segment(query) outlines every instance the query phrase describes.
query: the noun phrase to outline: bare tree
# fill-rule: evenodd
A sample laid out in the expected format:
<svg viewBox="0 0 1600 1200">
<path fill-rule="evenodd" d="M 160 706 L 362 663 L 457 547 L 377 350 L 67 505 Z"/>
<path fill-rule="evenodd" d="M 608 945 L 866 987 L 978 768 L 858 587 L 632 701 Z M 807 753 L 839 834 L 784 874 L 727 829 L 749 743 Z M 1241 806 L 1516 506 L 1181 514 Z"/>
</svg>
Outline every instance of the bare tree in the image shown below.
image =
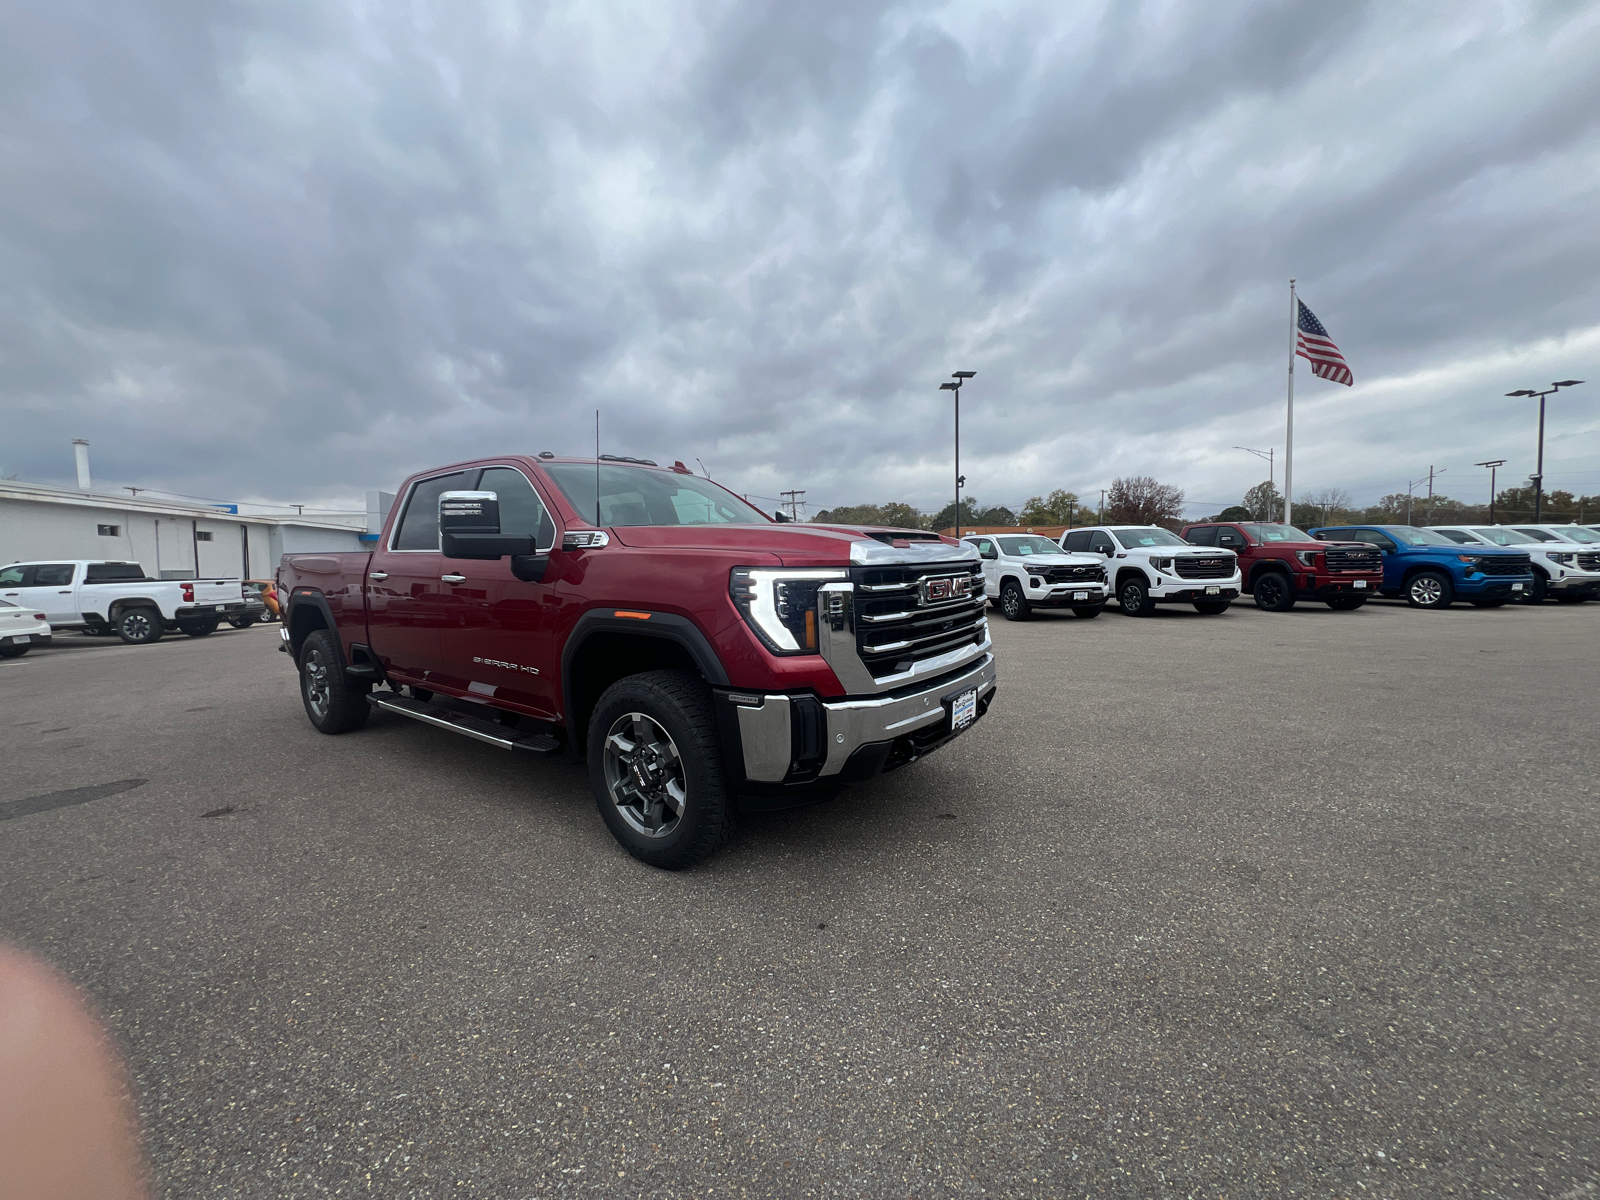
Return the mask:
<svg viewBox="0 0 1600 1200">
<path fill-rule="evenodd" d="M 1151 476 L 1115 478 L 1107 494 L 1106 505 L 1106 519 L 1108 523 L 1146 525 L 1178 522 L 1182 516 L 1183 491 L 1171 485 L 1162 484 Z"/>
</svg>

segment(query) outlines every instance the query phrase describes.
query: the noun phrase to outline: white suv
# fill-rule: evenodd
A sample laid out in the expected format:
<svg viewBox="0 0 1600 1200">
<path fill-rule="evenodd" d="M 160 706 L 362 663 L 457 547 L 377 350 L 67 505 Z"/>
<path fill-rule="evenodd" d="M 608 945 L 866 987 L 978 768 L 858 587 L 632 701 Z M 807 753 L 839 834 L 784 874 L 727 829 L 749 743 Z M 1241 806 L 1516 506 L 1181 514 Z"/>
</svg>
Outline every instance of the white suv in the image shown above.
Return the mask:
<svg viewBox="0 0 1600 1200">
<path fill-rule="evenodd" d="M 1167 530 L 1152 526 L 1102 526 L 1071 530 L 1063 535 L 1060 545 L 1066 552 L 1099 554 L 1105 562 L 1116 599 L 1124 613 L 1134 616 L 1150 616 L 1158 603 L 1191 603 L 1200 614 L 1221 614 L 1240 593 L 1242 584 L 1237 556 L 1230 551 L 1193 546 Z"/>
<path fill-rule="evenodd" d="M 1034 606 L 1070 607 L 1077 618 L 1098 617 L 1110 595 L 1104 558 L 1086 553 L 1064 553 L 1052 539 L 1034 534 L 971 535 L 963 539 L 977 548 L 982 563 L 986 595 L 1009 621 L 1027 620 Z"/>
<path fill-rule="evenodd" d="M 1543 526 L 1455 525 L 1431 527 L 1437 532 L 1461 544 L 1513 547 L 1529 554 L 1534 578 L 1532 587 L 1525 598 L 1526 602 L 1537 604 L 1552 596 L 1562 603 L 1581 603 L 1600 594 L 1600 536 L 1580 526 Z"/>
</svg>

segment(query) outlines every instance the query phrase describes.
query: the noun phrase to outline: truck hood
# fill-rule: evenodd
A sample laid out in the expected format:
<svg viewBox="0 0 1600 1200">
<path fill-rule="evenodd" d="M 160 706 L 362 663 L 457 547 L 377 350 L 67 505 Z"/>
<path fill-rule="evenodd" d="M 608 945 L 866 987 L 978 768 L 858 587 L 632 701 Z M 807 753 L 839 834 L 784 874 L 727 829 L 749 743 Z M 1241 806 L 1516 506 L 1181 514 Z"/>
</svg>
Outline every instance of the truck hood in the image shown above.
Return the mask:
<svg viewBox="0 0 1600 1200">
<path fill-rule="evenodd" d="M 877 527 L 795 524 L 740 524 L 613 527 L 608 532 L 625 546 L 643 549 L 694 549 L 763 552 L 778 555 L 782 561 L 795 565 L 883 565 L 977 559 L 976 547 L 926 532 Z"/>
</svg>

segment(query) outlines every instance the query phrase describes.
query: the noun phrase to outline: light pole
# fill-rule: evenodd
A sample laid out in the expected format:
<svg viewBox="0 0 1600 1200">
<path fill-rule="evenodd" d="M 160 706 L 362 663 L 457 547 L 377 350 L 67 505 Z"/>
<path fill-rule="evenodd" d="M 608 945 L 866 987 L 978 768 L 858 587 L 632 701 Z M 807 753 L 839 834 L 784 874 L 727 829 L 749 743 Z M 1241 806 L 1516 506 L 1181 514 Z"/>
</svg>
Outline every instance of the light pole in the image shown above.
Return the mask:
<svg viewBox="0 0 1600 1200">
<path fill-rule="evenodd" d="M 1491 525 L 1495 523 L 1496 471 L 1499 466 L 1504 465 L 1507 460 L 1491 460 L 1473 464 L 1490 469 L 1491 473 L 1491 492 L 1488 521 Z"/>
<path fill-rule="evenodd" d="M 1543 471 L 1542 466 L 1545 418 L 1545 397 L 1564 387 L 1574 386 L 1585 382 L 1580 380 L 1555 381 L 1548 390 L 1541 391 L 1524 389 L 1505 394 L 1509 397 L 1538 397 L 1540 401 L 1539 412 L 1537 464 L 1536 471 L 1532 477 L 1535 488 L 1534 524 L 1539 524 L 1542 512 L 1542 491 Z"/>
<path fill-rule="evenodd" d="M 1233 448 L 1250 453 L 1269 462 L 1269 493 L 1272 487 L 1275 476 L 1275 467 L 1274 463 L 1275 447 L 1264 452 L 1260 450 L 1241 446 L 1234 446 Z M 1270 522 L 1272 518 L 1269 501 L 1269 511 L 1265 520 Z"/>
<path fill-rule="evenodd" d="M 939 389 L 953 392 L 954 408 L 954 461 L 955 495 L 954 523 L 955 537 L 960 538 L 960 514 L 961 490 L 965 481 L 959 470 L 959 402 L 960 390 L 965 381 L 975 376 L 975 371 L 957 371 L 952 374 L 953 382 L 942 382 Z"/>
</svg>

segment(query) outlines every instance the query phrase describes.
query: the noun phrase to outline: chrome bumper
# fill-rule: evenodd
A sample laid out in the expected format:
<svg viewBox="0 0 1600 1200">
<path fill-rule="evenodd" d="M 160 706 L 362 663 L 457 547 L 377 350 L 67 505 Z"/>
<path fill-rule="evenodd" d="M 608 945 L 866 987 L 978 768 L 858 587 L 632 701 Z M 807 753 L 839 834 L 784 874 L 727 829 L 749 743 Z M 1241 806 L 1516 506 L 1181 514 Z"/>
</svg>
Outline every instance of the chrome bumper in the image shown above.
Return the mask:
<svg viewBox="0 0 1600 1200">
<path fill-rule="evenodd" d="M 975 688 L 981 704 L 997 687 L 994 655 L 986 653 L 971 666 L 929 688 L 906 695 L 823 702 L 825 757 L 817 777 L 824 780 L 841 772 L 854 752 L 864 745 L 887 742 L 947 720 L 949 713 L 945 701 Z M 779 782 L 786 778 L 795 762 L 791 697 L 781 694 L 754 695 L 740 694 L 734 701 L 743 750 L 745 778 L 758 782 Z"/>
</svg>

